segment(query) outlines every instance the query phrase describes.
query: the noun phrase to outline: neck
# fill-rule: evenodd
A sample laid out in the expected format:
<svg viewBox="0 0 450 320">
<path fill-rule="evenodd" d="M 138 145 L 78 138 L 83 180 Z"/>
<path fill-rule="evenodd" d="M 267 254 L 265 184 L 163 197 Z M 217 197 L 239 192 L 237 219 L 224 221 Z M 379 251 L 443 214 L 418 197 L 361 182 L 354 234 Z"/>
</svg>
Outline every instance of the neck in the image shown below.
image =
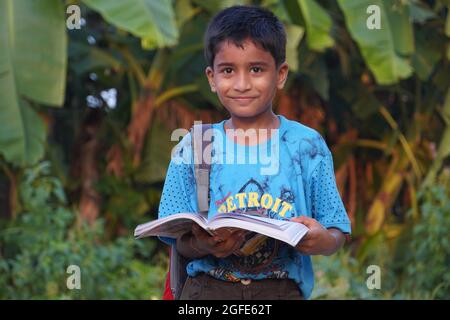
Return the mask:
<svg viewBox="0 0 450 320">
<path fill-rule="evenodd" d="M 239 144 L 246 145 L 252 145 L 264 142 L 271 137 L 272 133 L 272 129 L 276 129 L 280 127 L 280 122 L 277 116 L 273 112 L 271 108 L 268 111 L 258 116 L 249 118 L 245 118 L 233 116 L 225 122 L 224 126 L 226 131 L 229 129 L 243 129 L 241 130 L 255 129 L 257 141 L 240 141 L 238 136 L 233 135 L 234 142 Z M 268 129 L 261 137 L 259 129 Z"/>
<path fill-rule="evenodd" d="M 225 127 L 228 129 L 241 129 L 245 130 L 250 129 L 274 129 L 279 127 L 279 120 L 277 116 L 273 112 L 270 107 L 266 112 L 254 117 L 241 117 L 233 116 L 225 122 Z"/>
</svg>

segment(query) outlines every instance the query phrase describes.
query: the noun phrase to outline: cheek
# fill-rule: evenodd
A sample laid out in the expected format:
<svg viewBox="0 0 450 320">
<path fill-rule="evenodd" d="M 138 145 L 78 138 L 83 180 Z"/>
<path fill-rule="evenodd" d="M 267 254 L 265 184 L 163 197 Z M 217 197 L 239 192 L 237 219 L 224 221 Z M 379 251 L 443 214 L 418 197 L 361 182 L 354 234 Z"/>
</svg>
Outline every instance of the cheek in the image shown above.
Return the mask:
<svg viewBox="0 0 450 320">
<path fill-rule="evenodd" d="M 261 78 L 259 79 L 255 79 L 254 83 L 254 87 L 264 96 L 269 96 L 273 95 L 274 91 L 276 91 L 277 86 L 276 85 L 276 79 L 274 78 Z"/>
<path fill-rule="evenodd" d="M 217 79 L 217 80 L 215 83 L 215 85 L 217 93 L 221 94 L 226 93 L 231 87 L 232 89 L 232 82 L 230 79 L 222 78 L 221 79 Z"/>
</svg>

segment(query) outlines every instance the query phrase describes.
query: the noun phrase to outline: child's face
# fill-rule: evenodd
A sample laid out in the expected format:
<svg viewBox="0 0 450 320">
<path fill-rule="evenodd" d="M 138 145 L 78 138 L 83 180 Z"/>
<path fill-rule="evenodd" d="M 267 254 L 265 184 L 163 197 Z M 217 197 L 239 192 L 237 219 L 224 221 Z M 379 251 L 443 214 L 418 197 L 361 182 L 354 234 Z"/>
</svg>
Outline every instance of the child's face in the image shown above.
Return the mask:
<svg viewBox="0 0 450 320">
<path fill-rule="evenodd" d="M 243 48 L 236 46 L 230 41 L 225 40 L 221 43 L 218 51 L 214 59 L 214 64 L 213 68 L 207 67 L 205 71 L 212 91 L 217 93 L 220 101 L 232 116 L 249 118 L 258 116 L 272 107 L 272 101 L 276 93 L 276 89 L 282 89 L 287 78 L 288 70 L 288 66 L 285 62 L 276 68 L 275 60 L 269 52 L 257 46 L 250 40 L 243 41 Z"/>
</svg>

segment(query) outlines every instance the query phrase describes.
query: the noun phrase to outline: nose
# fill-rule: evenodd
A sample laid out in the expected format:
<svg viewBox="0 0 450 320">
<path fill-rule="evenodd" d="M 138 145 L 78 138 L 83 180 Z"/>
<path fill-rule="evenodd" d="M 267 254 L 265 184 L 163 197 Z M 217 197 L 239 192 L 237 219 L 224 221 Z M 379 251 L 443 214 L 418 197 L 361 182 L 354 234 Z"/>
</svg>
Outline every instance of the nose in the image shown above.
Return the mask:
<svg viewBox="0 0 450 320">
<path fill-rule="evenodd" d="M 248 75 L 244 72 L 239 72 L 235 78 L 234 84 L 234 88 L 236 91 L 243 92 L 250 90 L 252 86 L 251 83 L 251 81 Z"/>
</svg>

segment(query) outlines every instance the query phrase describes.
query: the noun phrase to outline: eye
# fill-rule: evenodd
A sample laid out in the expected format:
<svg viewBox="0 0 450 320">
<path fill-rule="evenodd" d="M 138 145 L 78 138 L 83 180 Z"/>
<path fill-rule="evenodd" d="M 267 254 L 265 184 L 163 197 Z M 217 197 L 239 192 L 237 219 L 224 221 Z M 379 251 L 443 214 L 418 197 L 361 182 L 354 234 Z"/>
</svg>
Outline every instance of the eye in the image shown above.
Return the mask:
<svg viewBox="0 0 450 320">
<path fill-rule="evenodd" d="M 259 73 L 263 71 L 261 67 L 251 67 L 251 68 L 250 70 L 255 73 Z"/>
<path fill-rule="evenodd" d="M 232 72 L 232 68 L 231 67 L 227 67 L 223 69 L 222 68 L 222 72 L 226 74 L 230 74 Z"/>
</svg>

